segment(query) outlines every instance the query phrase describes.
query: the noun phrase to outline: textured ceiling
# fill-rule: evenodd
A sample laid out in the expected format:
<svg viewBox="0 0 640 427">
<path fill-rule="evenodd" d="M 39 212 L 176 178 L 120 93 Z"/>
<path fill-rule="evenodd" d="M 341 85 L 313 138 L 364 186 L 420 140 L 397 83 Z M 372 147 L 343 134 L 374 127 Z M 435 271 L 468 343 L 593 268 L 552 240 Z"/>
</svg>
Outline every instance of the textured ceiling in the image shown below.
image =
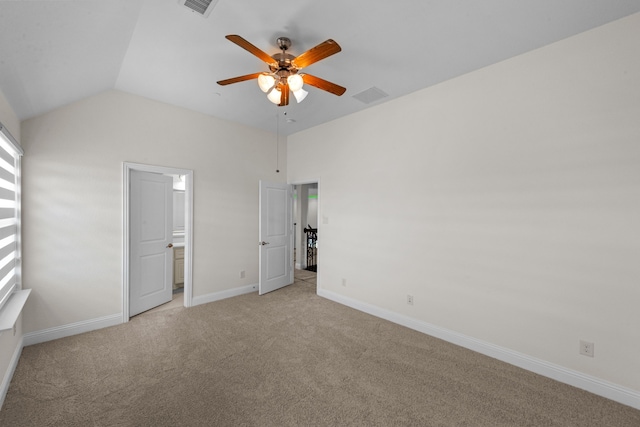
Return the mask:
<svg viewBox="0 0 640 427">
<path fill-rule="evenodd" d="M 0 2 L 0 88 L 20 118 L 26 119 L 108 89 L 117 89 L 255 127 L 275 131 L 278 119 L 281 133 L 290 134 L 398 97 L 540 47 L 640 11 L 640 0 L 352 0 L 348 1 L 274 0 L 219 0 L 209 17 L 205 18 L 187 9 L 176 0 L 19 0 Z M 276 37 L 287 36 L 294 42 L 290 52 L 296 55 L 331 37 L 342 46 L 342 52 L 310 66 L 305 71 L 348 88 L 341 98 L 311 87 L 304 102 L 279 108 L 269 102 L 253 80 L 222 87 L 215 84 L 217 80 L 268 70 L 264 63 L 224 38 L 228 34 L 238 34 L 269 54 L 277 53 Z M 353 96 L 375 87 L 390 96 L 366 104 Z"/>
</svg>

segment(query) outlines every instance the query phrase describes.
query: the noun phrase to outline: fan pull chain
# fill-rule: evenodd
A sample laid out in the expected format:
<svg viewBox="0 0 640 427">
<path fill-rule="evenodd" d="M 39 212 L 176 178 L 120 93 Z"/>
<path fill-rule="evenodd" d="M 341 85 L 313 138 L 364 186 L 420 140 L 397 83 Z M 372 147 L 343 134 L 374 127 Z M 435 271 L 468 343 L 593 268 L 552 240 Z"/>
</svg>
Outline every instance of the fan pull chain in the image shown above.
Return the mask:
<svg viewBox="0 0 640 427">
<path fill-rule="evenodd" d="M 279 173 L 279 123 L 279 115 L 280 114 L 276 113 L 276 173 Z"/>
</svg>

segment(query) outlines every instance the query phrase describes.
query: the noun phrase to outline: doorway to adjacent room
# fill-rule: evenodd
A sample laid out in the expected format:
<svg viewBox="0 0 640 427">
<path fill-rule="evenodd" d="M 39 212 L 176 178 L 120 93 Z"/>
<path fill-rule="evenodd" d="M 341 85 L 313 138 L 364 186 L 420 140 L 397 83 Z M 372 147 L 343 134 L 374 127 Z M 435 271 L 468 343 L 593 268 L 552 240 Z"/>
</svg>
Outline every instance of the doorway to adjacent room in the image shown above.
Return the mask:
<svg viewBox="0 0 640 427">
<path fill-rule="evenodd" d="M 122 294 L 123 322 L 128 322 L 131 316 L 154 307 L 160 301 L 171 302 L 174 280 L 175 251 L 180 251 L 181 257 L 180 268 L 184 265 L 181 276 L 184 284 L 183 305 L 189 308 L 192 304 L 192 275 L 193 181 L 193 171 L 185 169 L 130 163 L 123 163 L 124 180 L 123 227 L 124 231 L 123 260 L 123 290 Z M 184 187 L 181 197 L 176 198 L 173 192 L 175 177 L 182 181 Z M 179 230 L 175 230 L 173 219 L 175 213 L 184 218 L 183 225 Z"/>
<path fill-rule="evenodd" d="M 318 182 L 308 182 L 310 183 L 294 184 L 294 210 L 295 234 L 294 238 L 295 266 L 296 270 L 305 270 L 317 272 L 318 264 L 319 235 L 318 231 L 319 207 L 319 199 Z"/>
</svg>

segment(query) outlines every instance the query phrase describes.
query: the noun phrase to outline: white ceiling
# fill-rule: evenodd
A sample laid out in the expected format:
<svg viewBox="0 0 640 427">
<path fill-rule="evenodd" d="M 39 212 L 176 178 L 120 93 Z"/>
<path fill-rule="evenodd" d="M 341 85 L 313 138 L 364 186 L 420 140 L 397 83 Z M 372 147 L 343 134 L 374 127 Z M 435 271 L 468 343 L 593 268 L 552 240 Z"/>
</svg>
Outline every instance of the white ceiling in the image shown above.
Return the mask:
<svg viewBox="0 0 640 427">
<path fill-rule="evenodd" d="M 0 88 L 21 120 L 26 119 L 105 90 L 116 89 L 274 132 L 278 119 L 280 133 L 290 134 L 392 99 L 537 48 L 640 11 L 640 0 L 311 0 L 219 0 L 209 17 L 205 18 L 187 9 L 177 0 L 0 0 Z M 311 87 L 307 98 L 299 105 L 293 99 L 288 107 L 277 107 L 270 103 L 252 80 L 223 87 L 216 84 L 217 80 L 268 70 L 263 62 L 223 37 L 228 34 L 238 34 L 269 54 L 277 53 L 276 40 L 279 35 L 289 37 L 293 43 L 290 53 L 297 55 L 331 37 L 341 45 L 343 51 L 312 65 L 305 71 L 348 88 L 342 98 Z M 365 105 L 352 96 L 373 87 L 382 89 L 389 97 Z"/>
</svg>

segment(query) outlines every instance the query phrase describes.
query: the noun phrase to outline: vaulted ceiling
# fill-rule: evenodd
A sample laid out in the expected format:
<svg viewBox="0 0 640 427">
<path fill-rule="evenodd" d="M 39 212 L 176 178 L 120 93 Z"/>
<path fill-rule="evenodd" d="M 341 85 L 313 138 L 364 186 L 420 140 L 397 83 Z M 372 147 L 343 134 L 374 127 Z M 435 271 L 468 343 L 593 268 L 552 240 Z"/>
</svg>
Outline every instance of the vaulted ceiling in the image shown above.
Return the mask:
<svg viewBox="0 0 640 427">
<path fill-rule="evenodd" d="M 116 89 L 258 128 L 290 134 L 404 95 L 546 45 L 640 11 L 640 0 L 323 0 L 218 0 L 207 18 L 184 6 L 184 0 L 18 0 L 0 2 L 0 88 L 21 120 L 26 119 L 109 89 Z M 342 46 L 341 52 L 308 67 L 305 71 L 348 88 L 341 97 L 310 87 L 308 97 L 298 105 L 293 99 L 288 107 L 277 107 L 269 102 L 253 80 L 221 87 L 215 83 L 219 80 L 267 70 L 266 64 L 226 39 L 226 34 L 238 34 L 270 55 L 278 52 L 276 39 L 283 35 L 293 41 L 290 53 L 297 55 L 331 37 Z M 389 96 L 367 103 L 354 97 L 373 88 Z"/>
</svg>

